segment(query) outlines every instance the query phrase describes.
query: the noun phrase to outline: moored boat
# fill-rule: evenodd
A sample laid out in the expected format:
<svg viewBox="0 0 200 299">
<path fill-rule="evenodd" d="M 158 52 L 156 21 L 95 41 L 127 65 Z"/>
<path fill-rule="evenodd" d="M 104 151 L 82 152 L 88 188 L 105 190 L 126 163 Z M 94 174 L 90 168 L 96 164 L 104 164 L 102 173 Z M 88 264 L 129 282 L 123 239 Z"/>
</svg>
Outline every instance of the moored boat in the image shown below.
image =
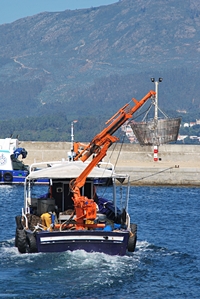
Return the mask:
<svg viewBox="0 0 200 299">
<path fill-rule="evenodd" d="M 27 155 L 27 151 L 19 146 L 19 141 L 16 137 L 16 139 L 10 138 L 6 138 L 4 139 L 0 139 L 0 184 L 20 184 L 24 183 L 26 177 L 29 173 L 29 166 L 24 164 L 23 161 L 18 159 L 20 155 L 23 159 L 25 159 Z"/>
</svg>

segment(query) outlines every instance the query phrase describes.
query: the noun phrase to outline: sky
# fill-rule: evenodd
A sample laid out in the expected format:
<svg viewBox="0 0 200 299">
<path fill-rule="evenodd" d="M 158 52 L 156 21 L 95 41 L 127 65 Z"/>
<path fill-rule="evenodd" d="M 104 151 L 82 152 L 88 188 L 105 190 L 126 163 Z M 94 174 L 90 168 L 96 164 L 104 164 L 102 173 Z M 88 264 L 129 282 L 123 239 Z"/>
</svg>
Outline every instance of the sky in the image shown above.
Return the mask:
<svg viewBox="0 0 200 299">
<path fill-rule="evenodd" d="M 28 16 L 32 16 L 41 12 L 54 12 L 63 11 L 67 9 L 72 9 L 70 10 L 76 9 L 96 7 L 104 5 L 107 5 L 118 2 L 118 0 L 0 0 L 0 25 L 6 23 L 10 23 L 17 20 Z"/>
</svg>

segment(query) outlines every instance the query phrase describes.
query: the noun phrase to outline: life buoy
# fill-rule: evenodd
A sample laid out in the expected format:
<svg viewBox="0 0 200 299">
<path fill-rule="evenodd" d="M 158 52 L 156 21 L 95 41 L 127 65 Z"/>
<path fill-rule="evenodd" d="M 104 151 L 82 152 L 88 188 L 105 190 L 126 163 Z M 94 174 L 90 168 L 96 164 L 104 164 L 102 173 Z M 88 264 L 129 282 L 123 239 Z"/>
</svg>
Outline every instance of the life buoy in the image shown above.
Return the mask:
<svg viewBox="0 0 200 299">
<path fill-rule="evenodd" d="M 13 176 L 12 173 L 8 172 L 5 172 L 3 175 L 3 177 L 4 181 L 9 182 L 11 182 L 13 180 Z"/>
</svg>

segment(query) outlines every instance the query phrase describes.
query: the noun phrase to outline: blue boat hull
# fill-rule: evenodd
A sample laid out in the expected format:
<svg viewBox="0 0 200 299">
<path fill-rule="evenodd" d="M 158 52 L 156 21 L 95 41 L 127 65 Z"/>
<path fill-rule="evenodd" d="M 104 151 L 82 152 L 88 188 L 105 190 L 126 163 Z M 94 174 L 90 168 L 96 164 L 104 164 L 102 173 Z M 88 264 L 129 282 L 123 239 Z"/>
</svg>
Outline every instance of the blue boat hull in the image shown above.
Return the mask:
<svg viewBox="0 0 200 299">
<path fill-rule="evenodd" d="M 127 247 L 129 238 L 129 232 L 127 231 L 118 232 L 106 231 L 95 231 L 91 230 L 81 231 L 69 231 L 49 232 L 40 232 L 36 233 L 36 237 L 37 245 L 38 252 L 60 252 L 67 251 L 84 250 L 87 252 L 98 252 L 107 254 L 112 255 L 118 255 L 122 256 L 126 254 Z"/>
<path fill-rule="evenodd" d="M 26 176 L 30 173 L 29 172 L 25 170 L 8 170 L 10 171 L 5 170 L 1 170 L 0 173 L 0 184 L 23 184 L 25 181 Z"/>
<path fill-rule="evenodd" d="M 8 170 L 10 171 L 5 170 L 1 170 L 0 173 L 0 184 L 24 184 L 25 180 L 29 173 L 28 171 L 24 170 Z M 47 179 L 38 179 L 36 182 L 36 184 L 48 184 L 49 182 L 49 180 Z"/>
</svg>

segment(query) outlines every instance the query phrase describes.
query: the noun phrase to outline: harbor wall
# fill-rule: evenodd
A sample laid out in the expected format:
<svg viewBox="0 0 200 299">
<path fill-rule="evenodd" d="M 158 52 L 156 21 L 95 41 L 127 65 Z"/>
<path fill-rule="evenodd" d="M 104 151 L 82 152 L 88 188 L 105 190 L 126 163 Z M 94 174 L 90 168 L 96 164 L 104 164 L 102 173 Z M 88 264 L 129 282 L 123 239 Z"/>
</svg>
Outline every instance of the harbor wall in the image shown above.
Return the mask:
<svg viewBox="0 0 200 299">
<path fill-rule="evenodd" d="M 154 161 L 153 146 L 141 146 L 138 144 L 113 144 L 103 161 L 109 161 L 116 166 L 116 172 L 125 173 L 129 173 L 132 185 L 189 185 L 200 186 L 200 145 L 183 145 L 171 144 L 161 145 L 158 149 L 158 161 Z M 26 141 L 20 143 L 20 147 L 24 147 L 28 152 L 28 156 L 24 162 L 29 165 L 36 162 L 68 160 L 68 156 L 67 154 L 70 150 L 71 142 L 24 142 Z"/>
</svg>

